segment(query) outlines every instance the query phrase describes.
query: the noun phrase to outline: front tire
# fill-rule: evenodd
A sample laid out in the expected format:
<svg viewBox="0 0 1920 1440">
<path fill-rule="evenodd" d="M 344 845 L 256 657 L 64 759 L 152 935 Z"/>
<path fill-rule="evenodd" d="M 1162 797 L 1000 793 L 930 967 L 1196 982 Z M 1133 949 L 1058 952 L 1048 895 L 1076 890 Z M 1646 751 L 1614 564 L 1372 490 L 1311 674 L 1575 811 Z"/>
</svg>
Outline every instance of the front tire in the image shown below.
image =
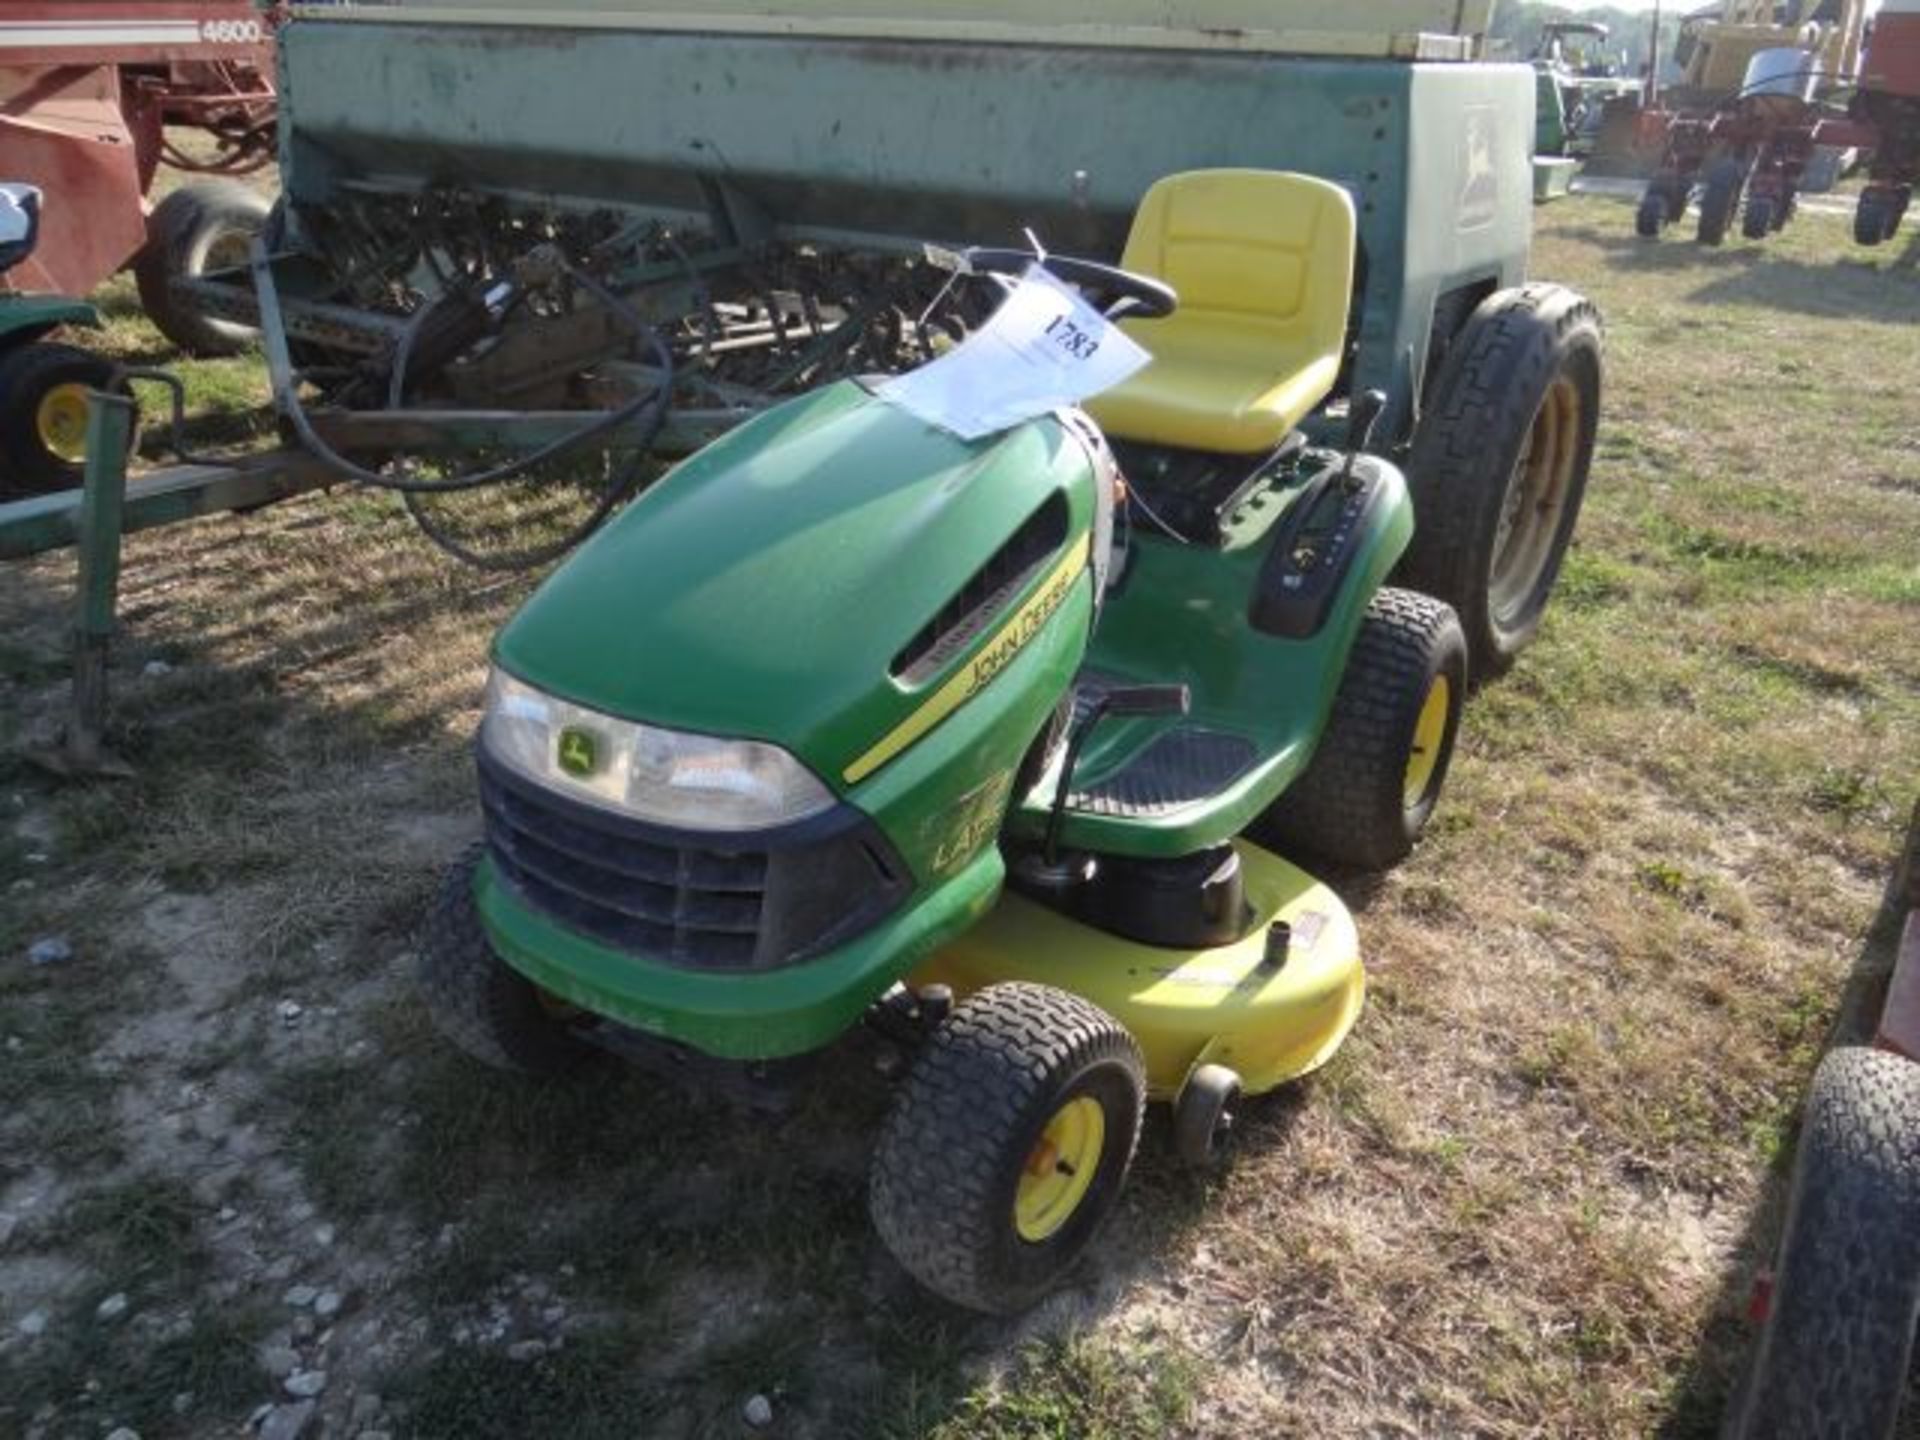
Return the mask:
<svg viewBox="0 0 1920 1440">
<path fill-rule="evenodd" d="M 961 1003 L 927 1041 L 883 1126 L 873 1161 L 869 1203 L 875 1228 L 896 1260 L 922 1285 L 956 1304 L 990 1314 L 1023 1309 L 1054 1287 L 1088 1247 L 1115 1207 L 1137 1147 L 1145 1096 L 1145 1066 L 1135 1039 L 1113 1017 L 1079 996 L 1038 984 L 1011 983 L 988 987 Z"/>
<path fill-rule="evenodd" d="M 1361 624 L 1325 730 L 1308 767 L 1256 822 L 1254 837 L 1283 851 L 1306 851 L 1343 865 L 1385 870 L 1411 852 L 1438 802 L 1455 747 L 1469 676 L 1467 645 L 1454 612 L 1441 601 L 1413 592 L 1384 588 L 1374 597 Z"/>
<path fill-rule="evenodd" d="M 418 977 L 419 987 L 436 1026 L 446 1038 L 472 1057 L 495 1068 L 528 1075 L 553 1076 L 572 1070 L 592 1051 L 563 1026 L 538 988 L 499 958 L 482 927 L 473 891 L 475 873 L 486 849 L 478 843 L 463 853 L 446 874 L 426 929 Z"/>
<path fill-rule="evenodd" d="M 159 330 L 182 350 L 199 357 L 219 357 L 237 354 L 252 345 L 256 332 L 248 327 L 205 315 L 172 289 L 175 279 L 195 279 L 208 272 L 246 264 L 251 241 L 264 228 L 271 206 L 265 197 L 237 182 L 218 180 L 186 185 L 166 197 L 149 218 L 148 242 L 132 262 L 143 308 Z"/>
<path fill-rule="evenodd" d="M 1722 243 L 1738 210 L 1745 176 L 1743 168 L 1736 160 L 1722 159 L 1709 167 L 1704 183 L 1699 210 L 1697 237 L 1700 244 L 1717 246 Z"/>
<path fill-rule="evenodd" d="M 1770 1311 L 1747 1386 L 1728 1427 L 1729 1440 L 1809 1440 L 1829 1436 L 1876 1440 L 1893 1435 L 1906 1392 L 1920 1298 L 1920 1066 L 1887 1052 L 1849 1047 L 1830 1053 L 1817 1070 L 1808 1103 Z"/>
<path fill-rule="evenodd" d="M 1399 581 L 1450 603 L 1466 633 L 1476 681 L 1505 672 L 1538 631 L 1584 498 L 1597 429 L 1603 380 L 1602 335 L 1598 312 L 1589 301 L 1562 286 L 1533 284 L 1491 295 L 1476 311 L 1451 349 L 1413 439 L 1407 474 L 1415 499 L 1416 529 Z"/>
<path fill-rule="evenodd" d="M 0 495 L 37 494 L 79 486 L 83 478 L 90 391 L 107 389 L 116 369 L 110 360 L 69 345 L 35 341 L 0 355 Z"/>
<path fill-rule="evenodd" d="M 1657 239 L 1667 221 L 1668 201 L 1662 192 L 1650 188 L 1641 198 L 1636 213 L 1635 226 L 1637 235 L 1645 239 Z"/>
</svg>

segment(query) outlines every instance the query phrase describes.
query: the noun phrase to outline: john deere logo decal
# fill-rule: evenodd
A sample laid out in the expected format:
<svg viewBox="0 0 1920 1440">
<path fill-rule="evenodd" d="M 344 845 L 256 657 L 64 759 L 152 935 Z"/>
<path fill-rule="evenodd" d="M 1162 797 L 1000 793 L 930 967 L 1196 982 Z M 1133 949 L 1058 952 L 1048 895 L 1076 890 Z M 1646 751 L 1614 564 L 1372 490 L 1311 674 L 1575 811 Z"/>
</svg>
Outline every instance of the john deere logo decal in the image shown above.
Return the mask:
<svg viewBox="0 0 1920 1440">
<path fill-rule="evenodd" d="M 559 738 L 557 757 L 561 769 L 570 776 L 584 778 L 592 775 L 597 770 L 600 758 L 598 737 L 590 730 L 570 726 L 562 731 Z"/>
</svg>

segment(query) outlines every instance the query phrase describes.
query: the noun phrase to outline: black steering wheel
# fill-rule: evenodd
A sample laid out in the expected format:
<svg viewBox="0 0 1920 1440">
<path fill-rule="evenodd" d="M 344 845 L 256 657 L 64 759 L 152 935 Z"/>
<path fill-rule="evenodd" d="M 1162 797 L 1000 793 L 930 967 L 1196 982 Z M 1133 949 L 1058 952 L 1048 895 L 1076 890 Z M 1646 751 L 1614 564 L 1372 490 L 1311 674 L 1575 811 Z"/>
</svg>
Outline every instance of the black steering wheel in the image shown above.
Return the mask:
<svg viewBox="0 0 1920 1440">
<path fill-rule="evenodd" d="M 1011 248 L 975 247 L 963 253 L 973 272 L 1018 276 L 1037 263 L 1057 278 L 1079 288 L 1104 305 L 1109 318 L 1128 316 L 1144 319 L 1161 319 L 1173 313 L 1178 303 L 1176 292 L 1169 286 L 1153 278 L 1094 261 L 1059 255 L 1038 256 L 1031 251 Z"/>
</svg>

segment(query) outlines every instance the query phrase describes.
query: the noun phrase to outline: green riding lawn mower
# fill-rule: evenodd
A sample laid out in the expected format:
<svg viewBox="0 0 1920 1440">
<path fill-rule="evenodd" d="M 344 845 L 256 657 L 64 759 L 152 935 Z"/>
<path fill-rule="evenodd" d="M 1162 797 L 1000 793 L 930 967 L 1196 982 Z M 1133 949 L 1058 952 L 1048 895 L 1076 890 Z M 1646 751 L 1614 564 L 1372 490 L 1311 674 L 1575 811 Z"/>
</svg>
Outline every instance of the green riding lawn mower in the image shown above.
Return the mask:
<svg viewBox="0 0 1920 1440">
<path fill-rule="evenodd" d="M 67 327 L 99 328 L 99 311 L 84 301 L 53 295 L 0 292 L 0 499 L 78 485 L 85 453 L 89 391 L 111 384 L 115 364 L 104 357 L 48 337 Z M 22 263 L 33 251 L 39 236 L 43 197 L 35 187 L 0 183 L 0 275 Z"/>
<path fill-rule="evenodd" d="M 1452 331 L 1412 460 L 1455 482 L 1416 555 L 1407 481 L 1367 444 L 1384 395 L 1351 393 L 1341 433 L 1315 444 L 1301 429 L 1343 379 L 1356 283 L 1356 207 L 1346 187 L 1298 173 L 1218 169 L 1166 175 L 1143 196 L 1118 267 L 1024 250 L 976 250 L 956 259 L 945 303 L 960 314 L 1035 284 L 1070 286 L 1153 358 L 1113 390 L 968 440 L 896 403 L 880 380 L 841 379 L 764 410 L 673 470 L 553 573 L 497 638 L 477 754 L 486 838 L 449 873 L 429 929 L 421 981 L 440 1027 L 473 1056 L 512 1070 L 548 1075 L 608 1048 L 706 1089 L 775 1096 L 852 1027 L 866 1024 L 903 1052 L 902 1078 L 872 1160 L 871 1215 L 889 1249 L 918 1281 L 954 1302 L 991 1312 L 1022 1308 L 1059 1281 L 1116 1207 L 1151 1100 L 1170 1102 L 1172 1146 L 1197 1165 L 1215 1157 L 1237 1102 L 1306 1074 L 1330 1058 L 1360 1014 L 1364 984 L 1354 923 L 1336 893 L 1283 855 L 1372 870 L 1407 855 L 1440 798 L 1471 682 L 1502 669 L 1531 636 L 1578 514 L 1600 409 L 1602 335 L 1592 306 L 1560 287 L 1531 284 L 1487 294 Z"/>
</svg>

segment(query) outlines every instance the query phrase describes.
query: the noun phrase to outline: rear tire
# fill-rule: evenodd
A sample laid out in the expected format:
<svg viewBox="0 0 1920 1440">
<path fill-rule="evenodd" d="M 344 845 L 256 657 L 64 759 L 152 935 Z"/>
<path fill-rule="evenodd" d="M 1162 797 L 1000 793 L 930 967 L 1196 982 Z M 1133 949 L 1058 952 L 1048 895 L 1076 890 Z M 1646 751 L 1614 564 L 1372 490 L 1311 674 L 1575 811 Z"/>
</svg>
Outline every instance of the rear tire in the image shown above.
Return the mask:
<svg viewBox="0 0 1920 1440">
<path fill-rule="evenodd" d="M 1447 356 L 1412 442 L 1407 474 L 1415 498 L 1416 529 L 1397 581 L 1450 603 L 1467 636 L 1475 682 L 1505 672 L 1537 633 L 1583 501 L 1597 429 L 1603 381 L 1602 334 L 1598 312 L 1588 300 L 1559 285 L 1533 284 L 1492 295 L 1479 306 Z"/>
<path fill-rule="evenodd" d="M 1849 1047 L 1829 1053 L 1816 1073 L 1808 1102 L 1770 1310 L 1747 1385 L 1728 1427 L 1729 1440 L 1794 1440 L 1843 1435 L 1851 1440 L 1885 1440 L 1899 1421 L 1920 1307 L 1920 1066 L 1885 1052 Z"/>
<path fill-rule="evenodd" d="M 271 206 L 265 197 L 236 182 L 220 180 L 191 183 L 167 196 L 149 218 L 148 242 L 132 262 L 143 308 L 161 332 L 184 351 L 203 358 L 237 354 L 252 345 L 256 332 L 251 328 L 204 315 L 171 289 L 175 279 L 194 279 L 210 271 L 246 263 L 248 245 L 265 225 Z"/>
<path fill-rule="evenodd" d="M 1325 730 L 1308 767 L 1255 823 L 1254 837 L 1284 851 L 1306 851 L 1341 864 L 1384 870 L 1408 855 L 1437 804 L 1453 754 L 1469 676 L 1467 646 L 1455 613 L 1441 601 L 1412 592 L 1384 588 L 1375 596 L 1363 620 Z"/>
<path fill-rule="evenodd" d="M 73 346 L 45 341 L 21 345 L 0 355 L 0 496 L 36 494 L 77 487 L 84 478 L 84 444 L 88 417 L 87 392 L 107 389 L 116 370 L 112 361 Z"/>
<path fill-rule="evenodd" d="M 465 851 L 447 872 L 427 927 L 417 981 L 434 1022 L 443 1035 L 473 1058 L 498 1069 L 535 1076 L 559 1075 L 576 1067 L 592 1052 L 588 1046 L 569 1032 L 549 1010 L 540 990 L 499 958 L 482 927 L 473 892 L 474 875 L 486 849 L 478 843 Z"/>
<path fill-rule="evenodd" d="M 1704 184 L 1699 209 L 1697 238 L 1700 243 L 1714 246 L 1721 245 L 1737 211 L 1744 180 L 1744 169 L 1737 161 L 1722 159 L 1709 167 Z"/>
<path fill-rule="evenodd" d="M 1135 1040 L 1112 1016 L 1078 996 L 1040 984 L 1014 983 L 990 986 L 961 1003 L 927 1041 L 884 1124 L 873 1159 L 869 1204 L 876 1229 L 895 1258 L 922 1285 L 956 1304 L 992 1314 L 1020 1310 L 1054 1287 L 1086 1250 L 1116 1205 L 1137 1145 L 1145 1097 L 1145 1066 Z"/>
</svg>

